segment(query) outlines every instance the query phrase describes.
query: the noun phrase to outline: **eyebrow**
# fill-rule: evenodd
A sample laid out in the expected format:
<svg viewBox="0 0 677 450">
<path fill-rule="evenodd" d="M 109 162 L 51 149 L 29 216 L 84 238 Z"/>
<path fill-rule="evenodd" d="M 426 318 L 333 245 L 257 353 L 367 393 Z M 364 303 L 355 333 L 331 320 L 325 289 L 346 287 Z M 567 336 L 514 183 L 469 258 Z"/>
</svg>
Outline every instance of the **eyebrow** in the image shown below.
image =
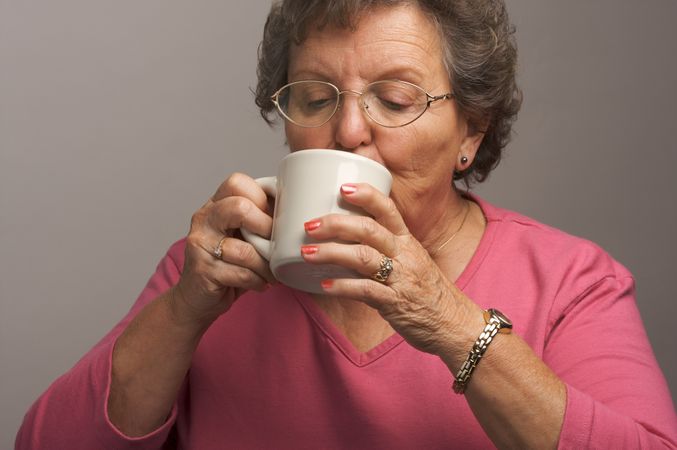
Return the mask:
<svg viewBox="0 0 677 450">
<path fill-rule="evenodd" d="M 379 72 L 379 79 L 398 79 L 419 85 L 425 81 L 426 81 L 426 73 L 431 73 L 431 70 L 419 70 L 418 67 L 404 66 L 399 67 L 395 66 L 386 69 L 386 70 Z"/>
<path fill-rule="evenodd" d="M 409 66 L 395 66 L 382 71 L 375 72 L 375 76 L 367 81 L 370 82 L 395 79 L 409 82 L 420 86 L 426 79 L 425 73 Z M 317 69 L 313 67 L 288 74 L 288 82 L 307 80 L 316 80 L 330 82 L 337 85 L 337 80 L 331 76 L 319 65 Z"/>
</svg>

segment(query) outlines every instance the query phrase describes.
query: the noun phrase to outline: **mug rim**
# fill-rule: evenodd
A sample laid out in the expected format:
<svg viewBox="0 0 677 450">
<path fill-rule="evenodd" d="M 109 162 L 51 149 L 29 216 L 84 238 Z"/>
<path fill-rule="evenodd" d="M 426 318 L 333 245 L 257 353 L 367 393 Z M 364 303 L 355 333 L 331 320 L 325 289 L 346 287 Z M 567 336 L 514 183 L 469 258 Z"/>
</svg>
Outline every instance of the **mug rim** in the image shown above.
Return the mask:
<svg viewBox="0 0 677 450">
<path fill-rule="evenodd" d="M 392 175 L 388 169 L 383 165 L 374 160 L 364 156 L 353 153 L 349 151 L 331 149 L 317 148 L 310 149 L 304 149 L 292 151 L 283 158 L 283 160 L 294 157 L 300 154 L 307 154 L 308 152 L 319 153 L 326 153 L 344 157 L 369 164 L 386 174 L 392 178 Z"/>
</svg>

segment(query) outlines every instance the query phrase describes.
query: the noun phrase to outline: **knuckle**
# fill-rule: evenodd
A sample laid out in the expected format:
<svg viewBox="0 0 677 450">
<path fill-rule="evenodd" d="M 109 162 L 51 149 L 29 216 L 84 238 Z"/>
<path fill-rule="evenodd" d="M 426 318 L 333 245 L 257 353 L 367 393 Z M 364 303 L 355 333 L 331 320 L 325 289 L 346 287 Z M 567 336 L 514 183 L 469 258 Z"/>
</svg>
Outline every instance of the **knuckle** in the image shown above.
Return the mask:
<svg viewBox="0 0 677 450">
<path fill-rule="evenodd" d="M 389 215 L 394 215 L 399 213 L 396 205 L 392 198 L 388 197 L 386 201 L 387 201 L 386 206 L 386 210 Z"/>
<path fill-rule="evenodd" d="M 243 183 L 243 182 L 247 176 L 244 174 L 239 172 L 235 172 L 231 174 L 230 174 L 226 180 L 225 179 L 224 185 L 228 188 L 233 188 Z"/>
<path fill-rule="evenodd" d="M 253 247 L 249 244 L 242 242 L 236 246 L 235 251 L 234 257 L 236 263 L 242 264 L 250 262 L 254 259 L 254 255 L 255 251 Z"/>
<path fill-rule="evenodd" d="M 373 219 L 369 218 L 364 218 L 361 222 L 361 227 L 364 234 L 364 236 L 370 236 L 375 235 L 377 231 L 377 227 L 376 223 Z"/>
<path fill-rule="evenodd" d="M 202 224 L 204 224 L 206 220 L 207 212 L 206 207 L 202 207 L 204 208 L 201 208 L 192 215 L 191 220 L 191 229 L 199 228 Z"/>
<path fill-rule="evenodd" d="M 376 297 L 377 289 L 377 285 L 373 283 L 368 282 L 362 284 L 362 291 L 361 295 L 366 298 L 374 298 Z"/>
<path fill-rule="evenodd" d="M 252 207 L 252 203 L 247 199 L 243 197 L 233 197 L 233 208 L 243 217 L 250 213 Z"/>
<path fill-rule="evenodd" d="M 372 255 L 369 247 L 362 245 L 358 245 L 356 248 L 356 256 L 358 260 L 362 266 L 368 266 L 372 261 Z"/>
<path fill-rule="evenodd" d="M 253 283 L 255 276 L 250 270 L 242 268 L 238 268 L 235 272 L 235 277 L 237 285 L 241 287 L 249 286 Z"/>
<path fill-rule="evenodd" d="M 213 201 L 216 201 L 232 196 L 234 192 L 238 192 L 238 188 L 243 182 L 247 175 L 237 172 L 231 174 L 222 182 L 212 198 Z"/>
<path fill-rule="evenodd" d="M 186 238 L 186 246 L 192 249 L 198 248 L 201 247 L 202 237 L 199 233 L 195 232 L 191 232 Z"/>
</svg>

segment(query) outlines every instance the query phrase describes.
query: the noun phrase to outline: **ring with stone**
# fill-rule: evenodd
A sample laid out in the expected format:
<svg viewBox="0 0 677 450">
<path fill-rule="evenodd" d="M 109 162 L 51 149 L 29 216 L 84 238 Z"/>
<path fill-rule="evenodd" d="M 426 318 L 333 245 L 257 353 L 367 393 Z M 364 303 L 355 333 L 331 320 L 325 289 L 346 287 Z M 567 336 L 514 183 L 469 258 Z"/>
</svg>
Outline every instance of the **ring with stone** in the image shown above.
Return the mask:
<svg viewBox="0 0 677 450">
<path fill-rule="evenodd" d="M 380 263 L 379 270 L 372 275 L 372 279 L 382 283 L 385 283 L 393 270 L 393 260 L 385 255 L 382 255 Z"/>
<path fill-rule="evenodd" d="M 222 244 L 227 237 L 228 236 L 223 236 L 219 241 L 217 245 L 214 247 L 213 251 L 213 255 L 215 258 L 220 260 L 222 256 L 223 252 L 222 248 Z"/>
</svg>

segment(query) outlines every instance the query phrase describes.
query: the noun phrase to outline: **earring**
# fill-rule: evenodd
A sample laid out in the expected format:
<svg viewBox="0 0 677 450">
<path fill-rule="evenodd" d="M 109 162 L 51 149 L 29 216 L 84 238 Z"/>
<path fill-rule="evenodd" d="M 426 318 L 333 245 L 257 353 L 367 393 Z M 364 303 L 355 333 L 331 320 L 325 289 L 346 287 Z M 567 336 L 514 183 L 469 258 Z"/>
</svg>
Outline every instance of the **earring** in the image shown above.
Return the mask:
<svg viewBox="0 0 677 450">
<path fill-rule="evenodd" d="M 462 156 L 461 158 L 461 162 L 463 165 L 467 164 L 468 160 L 469 159 L 465 156 Z"/>
</svg>

